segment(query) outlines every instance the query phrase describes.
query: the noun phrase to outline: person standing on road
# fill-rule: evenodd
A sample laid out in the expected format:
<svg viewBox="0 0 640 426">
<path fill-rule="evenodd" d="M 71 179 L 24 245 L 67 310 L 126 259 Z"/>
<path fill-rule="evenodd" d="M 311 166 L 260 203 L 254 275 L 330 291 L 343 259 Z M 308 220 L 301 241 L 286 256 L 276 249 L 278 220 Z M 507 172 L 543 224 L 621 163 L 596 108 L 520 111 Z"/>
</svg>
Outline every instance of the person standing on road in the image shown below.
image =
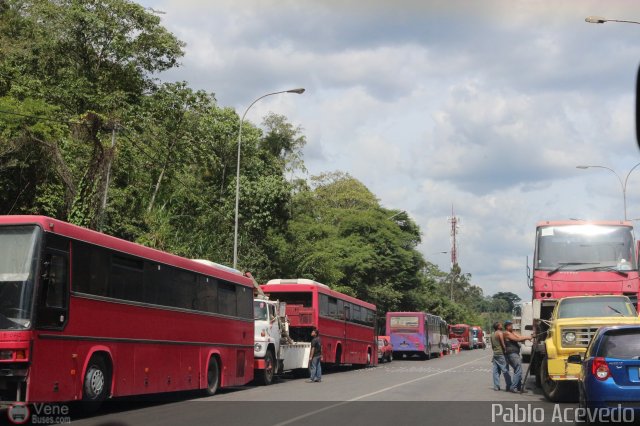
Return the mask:
<svg viewBox="0 0 640 426">
<path fill-rule="evenodd" d="M 505 356 L 505 344 L 502 331 L 502 324 L 496 321 L 493 325 L 493 331 L 490 337 L 491 344 L 493 352 L 492 364 L 493 384 L 494 390 L 499 391 L 500 389 L 500 374 L 502 373 L 505 379 L 506 390 L 509 390 L 511 386 L 511 381 Z"/>
<path fill-rule="evenodd" d="M 321 382 L 321 371 L 322 349 L 318 328 L 314 328 L 311 333 L 312 339 L 311 344 L 311 348 L 309 361 L 310 371 L 310 382 Z"/>
<path fill-rule="evenodd" d="M 508 319 L 504 324 L 505 330 L 503 334 L 505 345 L 505 353 L 507 362 L 514 369 L 513 379 L 511 387 L 508 391 L 516 393 L 520 391 L 522 384 L 521 382 L 522 378 L 522 366 L 520 354 L 520 347 L 519 343 L 528 340 L 532 340 L 533 338 L 529 336 L 525 337 L 513 332 L 513 323 Z"/>
</svg>

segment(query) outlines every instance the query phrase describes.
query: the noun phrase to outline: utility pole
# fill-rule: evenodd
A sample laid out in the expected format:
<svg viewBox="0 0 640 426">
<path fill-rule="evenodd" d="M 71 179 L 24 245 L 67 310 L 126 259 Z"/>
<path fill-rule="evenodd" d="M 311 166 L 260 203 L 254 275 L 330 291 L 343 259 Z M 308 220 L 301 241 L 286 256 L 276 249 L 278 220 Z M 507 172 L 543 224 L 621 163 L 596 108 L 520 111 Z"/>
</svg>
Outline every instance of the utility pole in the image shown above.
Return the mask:
<svg viewBox="0 0 640 426">
<path fill-rule="evenodd" d="M 450 287 L 450 300 L 454 302 L 454 285 L 456 276 L 454 274 L 454 268 L 457 264 L 457 236 L 458 224 L 459 220 L 455 215 L 453 205 L 452 206 L 452 214 L 449 220 L 451 227 L 451 248 L 450 252 L 451 256 Z"/>
</svg>

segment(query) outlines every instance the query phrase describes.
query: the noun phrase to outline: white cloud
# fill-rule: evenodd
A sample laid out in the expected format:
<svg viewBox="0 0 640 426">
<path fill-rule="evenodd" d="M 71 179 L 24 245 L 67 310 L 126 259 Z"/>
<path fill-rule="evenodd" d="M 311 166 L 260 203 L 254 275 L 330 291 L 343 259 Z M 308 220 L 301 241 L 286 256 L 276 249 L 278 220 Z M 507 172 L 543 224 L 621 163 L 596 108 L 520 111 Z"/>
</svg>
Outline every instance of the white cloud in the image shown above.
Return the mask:
<svg viewBox="0 0 640 426">
<path fill-rule="evenodd" d="M 311 174 L 342 169 L 365 183 L 387 207 L 409 211 L 424 231 L 422 249 L 427 258 L 447 270 L 450 258 L 436 252 L 449 251 L 451 207 L 462 219 L 459 237 L 459 263 L 488 294 L 508 290 L 527 298 L 525 259 L 532 254 L 535 223 L 542 219 L 589 218 L 619 218 L 622 213 L 622 191 L 616 177 L 604 170 L 577 170 L 576 164 L 603 164 L 624 176 L 640 159 L 634 140 L 634 106 L 635 68 L 640 57 L 639 26 L 618 24 L 593 25 L 583 22 L 588 14 L 621 19 L 639 19 L 640 15 L 633 2 L 584 0 L 520 2 L 501 0 L 366 2 L 321 1 L 143 0 L 143 4 L 166 11 L 164 23 L 188 44 L 183 67 L 163 76 L 167 79 L 185 79 L 193 86 L 215 92 L 220 104 L 244 110 L 254 98 L 268 92 L 303 86 L 308 91 L 301 96 L 274 96 L 255 104 L 247 118 L 257 124 L 268 111 L 286 115 L 291 122 L 304 128 L 308 141 L 304 157 Z M 630 176 L 627 194 L 629 217 L 640 217 L 640 170 Z"/>
</svg>

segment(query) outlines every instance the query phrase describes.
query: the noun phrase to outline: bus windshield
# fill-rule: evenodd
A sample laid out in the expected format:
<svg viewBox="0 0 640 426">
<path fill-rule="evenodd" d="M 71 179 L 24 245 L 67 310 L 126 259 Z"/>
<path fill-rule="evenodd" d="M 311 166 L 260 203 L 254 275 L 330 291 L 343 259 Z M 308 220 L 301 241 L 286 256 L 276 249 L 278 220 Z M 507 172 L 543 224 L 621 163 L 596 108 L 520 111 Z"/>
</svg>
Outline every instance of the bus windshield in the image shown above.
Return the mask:
<svg viewBox="0 0 640 426">
<path fill-rule="evenodd" d="M 468 329 L 465 327 L 453 327 L 452 330 L 453 334 L 460 335 L 462 335 L 466 333 Z"/>
<path fill-rule="evenodd" d="M 564 270 L 602 270 L 613 269 L 619 271 L 637 270 L 632 231 L 631 227 L 625 226 L 601 225 L 565 225 L 563 226 L 548 226 L 540 227 L 537 232 L 537 254 L 535 264 L 536 269 L 553 271 L 560 267 Z"/>
<path fill-rule="evenodd" d="M 9 226 L 0 228 L 0 329 L 9 330 L 26 329 L 31 326 L 31 315 L 32 299 L 34 291 L 34 284 L 36 251 L 39 232 L 37 226 Z"/>
<path fill-rule="evenodd" d="M 419 320 L 417 316 L 403 316 L 399 317 L 390 317 L 390 328 L 408 328 L 413 329 L 413 328 L 417 329 L 419 325 Z"/>
</svg>

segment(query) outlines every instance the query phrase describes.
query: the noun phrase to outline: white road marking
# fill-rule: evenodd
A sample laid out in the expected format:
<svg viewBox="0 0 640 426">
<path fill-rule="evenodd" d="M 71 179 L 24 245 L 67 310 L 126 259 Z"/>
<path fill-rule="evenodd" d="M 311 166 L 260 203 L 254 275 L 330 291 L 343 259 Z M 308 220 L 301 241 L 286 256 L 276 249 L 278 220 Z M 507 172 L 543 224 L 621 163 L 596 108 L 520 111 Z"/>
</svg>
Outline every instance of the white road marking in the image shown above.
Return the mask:
<svg viewBox="0 0 640 426">
<path fill-rule="evenodd" d="M 285 426 L 314 415 L 334 408 L 354 402 L 403 386 L 423 380 L 458 368 L 466 365 L 471 364 L 490 357 L 491 355 L 482 357 L 454 367 L 431 374 L 413 379 L 408 381 L 391 386 L 363 395 L 319 409 L 276 424 L 273 426 Z"/>
</svg>

